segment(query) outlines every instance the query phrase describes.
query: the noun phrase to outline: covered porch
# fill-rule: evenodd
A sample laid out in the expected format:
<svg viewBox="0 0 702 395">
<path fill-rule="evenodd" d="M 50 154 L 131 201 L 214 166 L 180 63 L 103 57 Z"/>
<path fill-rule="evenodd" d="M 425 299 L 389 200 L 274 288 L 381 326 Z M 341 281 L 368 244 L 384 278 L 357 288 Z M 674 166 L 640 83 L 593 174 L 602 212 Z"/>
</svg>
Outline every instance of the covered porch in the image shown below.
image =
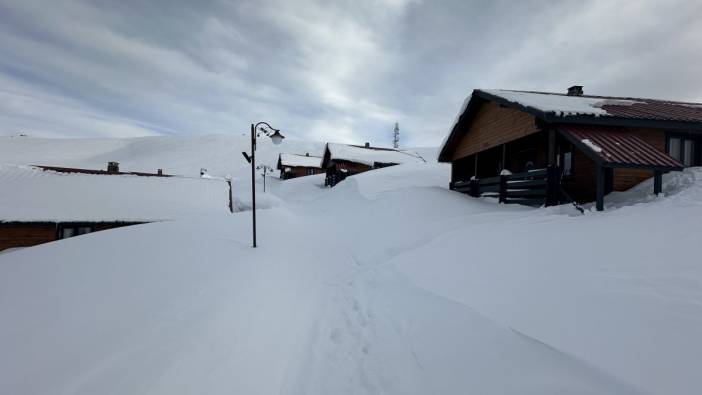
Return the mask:
<svg viewBox="0 0 702 395">
<path fill-rule="evenodd" d="M 615 181 L 633 171 L 644 173 L 643 178 L 654 177 L 654 193 L 661 193 L 663 173 L 684 168 L 681 163 L 625 129 L 603 126 L 563 125 L 550 126 L 540 131 L 467 156 L 453 162 L 451 188 L 475 196 L 496 196 L 500 202 L 550 206 L 563 203 L 595 201 L 597 210 L 604 210 L 604 196 L 615 189 Z"/>
</svg>

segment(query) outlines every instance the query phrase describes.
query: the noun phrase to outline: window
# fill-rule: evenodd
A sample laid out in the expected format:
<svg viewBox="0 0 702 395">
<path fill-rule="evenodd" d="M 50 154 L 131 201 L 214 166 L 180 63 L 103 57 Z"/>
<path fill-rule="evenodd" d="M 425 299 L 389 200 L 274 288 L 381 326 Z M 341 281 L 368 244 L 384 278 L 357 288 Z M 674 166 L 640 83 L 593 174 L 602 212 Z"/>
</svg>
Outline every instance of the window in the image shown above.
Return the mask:
<svg viewBox="0 0 702 395">
<path fill-rule="evenodd" d="M 699 139 L 696 140 L 692 135 L 676 134 L 678 135 L 670 135 L 667 140 L 667 154 L 673 158 L 681 162 L 686 167 L 698 165 L 698 162 L 695 158 L 697 154 Z"/>
<path fill-rule="evenodd" d="M 680 150 L 681 146 L 681 138 L 679 137 L 670 137 L 668 140 L 668 155 L 677 160 L 681 160 L 681 154 Z"/>
<path fill-rule="evenodd" d="M 307 175 L 313 175 L 315 174 L 315 170 L 311 168 L 307 170 Z"/>
<path fill-rule="evenodd" d="M 94 228 L 91 226 L 64 225 L 63 225 L 59 228 L 58 237 L 59 239 L 63 239 L 81 235 L 93 232 Z"/>
<path fill-rule="evenodd" d="M 693 162 L 693 155 L 694 149 L 693 140 L 689 139 L 685 139 L 683 145 L 682 159 L 682 163 L 686 166 L 692 166 Z"/>
<path fill-rule="evenodd" d="M 562 173 L 564 176 L 571 175 L 572 167 L 572 152 L 565 152 L 563 155 L 563 160 L 562 167 L 563 171 Z"/>
</svg>

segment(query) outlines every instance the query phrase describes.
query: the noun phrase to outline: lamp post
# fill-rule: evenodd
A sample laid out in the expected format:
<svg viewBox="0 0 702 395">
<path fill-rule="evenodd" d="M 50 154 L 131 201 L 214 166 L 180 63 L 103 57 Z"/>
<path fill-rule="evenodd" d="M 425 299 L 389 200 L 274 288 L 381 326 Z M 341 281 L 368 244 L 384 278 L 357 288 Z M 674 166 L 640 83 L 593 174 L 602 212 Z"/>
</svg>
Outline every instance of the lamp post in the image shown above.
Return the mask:
<svg viewBox="0 0 702 395">
<path fill-rule="evenodd" d="M 259 122 L 255 124 L 251 124 L 251 153 L 250 157 L 246 152 L 241 152 L 244 157 L 251 165 L 252 195 L 252 213 L 253 235 L 253 248 L 257 248 L 256 237 L 256 212 L 255 189 L 255 168 L 256 170 L 255 162 L 256 138 L 262 134 L 263 134 L 271 138 L 272 142 L 276 145 L 281 144 L 284 137 L 279 130 L 272 127 L 267 122 Z"/>
<path fill-rule="evenodd" d="M 255 169 L 263 170 L 262 177 L 263 175 L 263 191 L 265 194 L 266 190 L 266 177 L 268 174 L 273 172 L 274 170 L 273 168 L 267 165 L 260 165 L 255 167 L 257 168 Z"/>
</svg>

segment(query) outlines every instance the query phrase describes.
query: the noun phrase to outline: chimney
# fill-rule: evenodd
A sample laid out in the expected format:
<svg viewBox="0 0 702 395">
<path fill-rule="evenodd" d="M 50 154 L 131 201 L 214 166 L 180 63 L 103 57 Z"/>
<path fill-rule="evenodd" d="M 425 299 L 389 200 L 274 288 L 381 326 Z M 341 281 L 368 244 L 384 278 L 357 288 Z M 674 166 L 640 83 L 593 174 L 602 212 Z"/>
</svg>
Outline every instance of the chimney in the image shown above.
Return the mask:
<svg viewBox="0 0 702 395">
<path fill-rule="evenodd" d="M 583 94 L 583 86 L 582 86 L 575 85 L 568 88 L 567 93 L 568 96 L 582 96 Z"/>
<path fill-rule="evenodd" d="M 370 147 L 370 143 L 369 142 L 365 142 L 365 148 L 369 148 Z"/>
<path fill-rule="evenodd" d="M 163 170 L 159 168 L 158 170 L 157 168 L 157 174 L 159 175 L 163 175 Z"/>
<path fill-rule="evenodd" d="M 305 156 L 309 157 L 309 153 L 306 153 Z"/>
<path fill-rule="evenodd" d="M 119 164 L 118 162 L 110 161 L 107 166 L 107 172 L 110 173 L 118 173 L 119 171 Z"/>
</svg>

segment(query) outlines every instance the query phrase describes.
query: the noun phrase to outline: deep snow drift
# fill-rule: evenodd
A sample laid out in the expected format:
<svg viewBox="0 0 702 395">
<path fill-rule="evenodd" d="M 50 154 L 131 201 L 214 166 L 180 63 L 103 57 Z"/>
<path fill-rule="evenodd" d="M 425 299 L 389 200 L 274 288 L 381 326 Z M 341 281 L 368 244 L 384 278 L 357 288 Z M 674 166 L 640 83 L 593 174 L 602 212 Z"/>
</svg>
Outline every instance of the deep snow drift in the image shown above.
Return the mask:
<svg viewBox="0 0 702 395">
<path fill-rule="evenodd" d="M 348 178 L 333 189 L 322 188 L 323 175 L 269 183 L 276 206 L 259 212 L 259 249 L 250 249 L 250 212 L 211 215 L 100 232 L 0 255 L 0 393 L 25 394 L 223 393 L 270 394 L 429 394 L 624 394 L 628 393 L 695 394 L 702 385 L 698 361 L 702 351 L 702 270 L 697 261 L 702 205 L 702 171 L 666 175 L 665 198 L 649 198 L 650 185 L 611 197 L 608 211 L 579 213 L 569 206 L 539 209 L 500 205 L 488 200 L 473 199 L 447 190 L 448 166 L 415 163 L 382 169 Z"/>
</svg>

